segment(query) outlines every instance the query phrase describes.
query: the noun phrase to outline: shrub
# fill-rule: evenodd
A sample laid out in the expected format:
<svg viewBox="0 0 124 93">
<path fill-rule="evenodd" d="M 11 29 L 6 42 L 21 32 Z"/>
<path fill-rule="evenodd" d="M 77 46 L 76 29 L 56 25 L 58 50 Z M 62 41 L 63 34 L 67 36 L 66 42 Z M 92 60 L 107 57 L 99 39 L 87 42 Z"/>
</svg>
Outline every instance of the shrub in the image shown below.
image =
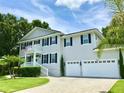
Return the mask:
<svg viewBox="0 0 124 93">
<path fill-rule="evenodd" d="M 65 65 L 63 56 L 61 56 L 60 63 L 60 68 L 61 76 L 65 76 Z"/>
<path fill-rule="evenodd" d="M 20 67 L 19 69 L 17 68 L 14 69 L 17 71 L 17 76 L 22 77 L 35 77 L 40 76 L 41 72 L 41 67 Z"/>
<path fill-rule="evenodd" d="M 2 65 L 0 65 L 0 76 L 7 75 L 9 73 L 6 66 Z"/>
<path fill-rule="evenodd" d="M 123 57 L 121 49 L 119 49 L 119 65 L 120 75 L 123 80 L 124 78 L 124 68 L 123 61 Z"/>
</svg>

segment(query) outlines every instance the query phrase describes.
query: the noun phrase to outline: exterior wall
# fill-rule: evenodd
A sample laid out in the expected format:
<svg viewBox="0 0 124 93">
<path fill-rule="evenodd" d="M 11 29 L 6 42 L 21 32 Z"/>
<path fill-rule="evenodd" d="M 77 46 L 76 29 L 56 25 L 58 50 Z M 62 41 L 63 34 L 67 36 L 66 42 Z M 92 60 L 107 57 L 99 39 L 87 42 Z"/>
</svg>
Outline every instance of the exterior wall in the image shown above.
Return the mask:
<svg viewBox="0 0 124 93">
<path fill-rule="evenodd" d="M 48 54 L 52 54 L 57 53 L 57 63 L 50 63 L 50 59 L 47 60 L 49 60 L 48 63 L 44 63 L 42 64 L 42 62 L 39 63 L 46 67 L 48 68 L 49 74 L 49 75 L 56 76 L 60 76 L 60 60 L 61 54 L 60 41 L 61 43 L 60 38 L 60 34 L 57 33 L 57 34 L 48 35 L 40 38 L 39 37 L 40 41 L 41 39 L 40 44 L 34 45 L 30 46 L 32 47 L 28 47 L 27 46 L 28 50 L 27 52 L 26 49 L 21 50 L 20 48 L 20 53 L 18 54 L 22 57 L 24 57 L 26 52 L 26 54 L 28 54 L 36 52 L 36 53 L 40 53 L 41 55 L 44 54 L 42 55 Z M 54 44 L 50 45 L 50 44 L 47 46 L 42 46 L 42 39 L 45 38 L 53 36 L 51 37 L 56 36 L 57 36 L 57 44 Z"/>
<path fill-rule="evenodd" d="M 106 75 L 98 74 L 102 76 L 102 77 L 106 77 L 107 75 L 111 75 L 107 77 L 109 77 L 120 78 L 118 66 L 118 50 L 107 50 L 103 51 L 100 58 L 98 58 L 97 53 L 94 49 L 96 48 L 100 40 L 97 36 L 97 39 L 94 33 L 91 33 L 91 43 L 81 45 L 80 36 L 82 34 L 76 35 L 78 36 L 73 36 L 73 45 L 71 46 L 63 47 L 63 54 L 65 62 L 78 62 L 82 62 L 82 67 L 83 76 L 90 77 L 101 77 L 94 74 L 97 73 L 98 68 L 99 70 L 104 71 L 106 71 Z M 111 60 L 114 59 L 116 60 L 116 63 L 114 64 L 102 64 L 102 62 L 100 66 L 98 63 L 98 65 L 94 63 L 95 64 L 86 65 L 88 64 L 83 64 L 83 61 L 86 60 Z M 76 66 L 78 66 L 78 64 L 76 64 L 72 65 L 72 68 L 75 69 L 76 69 Z M 113 71 L 109 72 L 109 69 L 114 69 Z M 64 38 L 63 37 L 62 42 L 64 42 Z M 103 69 L 99 69 L 100 68 L 105 68 Z M 93 72 L 93 70 L 96 71 L 96 72 Z M 78 75 L 76 76 L 79 76 L 79 74 L 77 73 Z M 69 65 L 67 63 L 65 64 Z M 75 68 L 73 67 L 75 65 Z M 72 72 L 74 72 L 73 70 Z M 75 71 L 76 73 L 76 70 Z M 91 72 L 88 72 L 89 71 Z"/>
<path fill-rule="evenodd" d="M 94 39 L 95 39 L 95 34 L 91 33 L 91 43 L 83 44 L 81 46 L 80 36 L 81 34 L 77 36 L 74 36 L 73 39 L 73 45 L 71 46 L 63 47 L 63 53 L 65 62 L 66 61 L 79 60 L 77 61 L 85 60 L 89 60 L 94 59 L 95 55 L 94 54 L 93 49 L 96 48 L 96 43 Z M 62 42 L 64 42 L 63 39 Z"/>
<path fill-rule="evenodd" d="M 39 39 L 41 40 L 41 43 L 37 45 L 33 45 L 32 48 L 28 47 L 30 48 L 28 49 L 32 51 L 20 50 L 20 56 L 23 57 L 25 56 L 25 53 L 29 53 L 28 54 L 36 52 L 36 53 L 45 54 L 52 54 L 57 53 L 57 63 L 53 63 L 43 64 L 42 65 L 48 68 L 49 72 L 49 75 L 56 76 L 60 76 L 60 59 L 62 54 L 64 58 L 65 63 L 73 61 L 78 62 L 83 62 L 83 60 L 99 60 L 103 59 L 107 60 L 112 59 L 118 60 L 118 50 L 107 50 L 103 51 L 103 52 L 100 58 L 97 57 L 97 51 L 96 53 L 95 49 L 99 43 L 100 42 L 100 38 L 93 32 L 83 32 L 75 35 L 61 36 L 60 33 L 47 35 L 42 37 L 36 38 L 27 40 L 30 41 L 34 40 Z M 87 73 L 87 71 L 92 69 L 93 66 L 94 70 L 98 70 L 96 69 L 101 67 L 98 66 L 104 67 L 102 68 L 108 67 L 105 65 L 97 65 L 91 64 L 89 65 L 85 64 L 84 63 L 82 72 L 83 71 L 85 70 L 85 73 L 83 73 L 83 76 L 93 76 L 94 72 L 91 71 L 91 74 Z M 55 44 L 47 46 L 42 46 L 42 42 L 42 38 L 46 38 L 48 37 L 55 36 L 57 35 L 58 37 L 57 44 Z M 80 35 L 84 34 L 88 34 L 90 33 L 91 35 L 91 43 L 83 44 L 81 44 Z M 109 73 L 111 72 L 105 72 L 112 75 L 111 76 L 119 78 L 118 66 L 117 62 L 112 66 L 110 66 L 109 65 L 110 69 L 116 68 L 114 72 L 116 73 L 114 74 Z M 68 38 L 66 37 L 72 37 L 73 39 L 73 44 L 72 46 L 68 46 L 64 47 L 64 38 Z M 39 32 L 36 32 L 36 33 L 32 35 L 29 37 L 27 38 L 31 38 L 37 36 Z M 73 73 L 73 70 L 79 65 L 73 65 L 73 69 L 74 68 L 72 71 Z M 44 36 L 46 34 L 48 34 L 48 32 L 44 32 Z M 77 73 L 76 70 L 75 72 Z M 102 69 L 101 71 L 103 71 Z M 123 53 L 124 55 L 124 52 Z"/>
<path fill-rule="evenodd" d="M 45 64 L 42 65 L 46 67 L 49 69 L 49 75 L 58 76 L 60 76 L 60 59 L 61 55 L 60 46 L 60 36 L 58 36 L 58 43 L 56 44 L 51 45 L 47 46 L 43 46 L 42 48 L 42 52 L 40 53 L 45 54 L 50 54 L 51 53 L 52 54 L 57 53 L 57 63 L 53 63 L 49 64 L 51 63 Z M 52 36 L 54 36 L 53 34 Z"/>
</svg>

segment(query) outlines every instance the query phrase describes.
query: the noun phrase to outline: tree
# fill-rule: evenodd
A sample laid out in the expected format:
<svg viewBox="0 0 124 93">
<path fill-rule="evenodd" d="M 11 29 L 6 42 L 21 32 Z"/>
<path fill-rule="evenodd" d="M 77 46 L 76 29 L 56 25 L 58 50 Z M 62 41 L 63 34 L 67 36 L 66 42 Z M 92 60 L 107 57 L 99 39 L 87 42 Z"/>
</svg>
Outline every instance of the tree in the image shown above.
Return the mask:
<svg viewBox="0 0 124 93">
<path fill-rule="evenodd" d="M 112 9 L 114 13 L 120 13 L 124 12 L 124 0 L 104 0 L 106 1 L 106 5 L 111 9 Z"/>
<path fill-rule="evenodd" d="M 44 21 L 45 22 L 43 22 L 41 27 L 46 29 L 50 29 L 49 24 Z"/>
<path fill-rule="evenodd" d="M 8 68 L 8 71 L 12 79 L 13 78 L 14 79 L 15 78 L 15 74 L 14 67 L 18 67 L 18 69 L 21 65 L 22 63 L 23 65 L 24 61 L 22 58 L 15 56 L 11 56 L 7 55 L 9 56 L 4 56 L 2 61 L 4 66 L 5 64 Z"/>
<path fill-rule="evenodd" d="M 60 63 L 60 68 L 61 76 L 64 76 L 65 74 L 65 65 L 63 56 L 61 56 Z"/>
<path fill-rule="evenodd" d="M 33 29 L 35 27 L 41 27 L 42 26 L 42 22 L 41 21 L 37 19 L 38 20 L 34 20 L 32 21 L 32 25 Z"/>
<path fill-rule="evenodd" d="M 113 10 L 114 10 L 114 13 L 116 14 L 113 15 L 111 23 L 107 27 L 102 29 L 103 33 L 103 34 L 105 37 L 101 42 L 98 47 L 100 48 L 100 47 L 102 48 L 106 46 L 113 47 L 119 47 L 123 46 L 124 41 L 123 36 L 124 38 L 124 32 L 123 34 L 124 30 L 124 25 L 123 27 L 124 23 L 124 0 L 105 0 L 109 7 Z"/>
<path fill-rule="evenodd" d="M 31 24 L 32 24 L 32 28 L 37 27 L 45 28 L 46 29 L 50 29 L 49 24 L 44 21 L 43 20 L 43 24 L 40 20 L 37 19 L 35 20 L 33 20 Z"/>
<path fill-rule="evenodd" d="M 43 23 L 39 20 L 35 20 L 30 23 L 29 24 L 28 20 L 22 17 L 18 18 L 17 17 L 13 15 L 8 13 L 9 14 L 1 14 L 0 12 L 0 57 L 2 57 L 4 55 L 17 55 L 18 53 L 19 47 L 18 49 L 17 42 L 32 29 L 34 28 L 32 27 L 38 27 L 36 26 L 41 27 L 47 29 L 49 29 L 50 28 L 48 23 L 44 22 Z"/>
</svg>

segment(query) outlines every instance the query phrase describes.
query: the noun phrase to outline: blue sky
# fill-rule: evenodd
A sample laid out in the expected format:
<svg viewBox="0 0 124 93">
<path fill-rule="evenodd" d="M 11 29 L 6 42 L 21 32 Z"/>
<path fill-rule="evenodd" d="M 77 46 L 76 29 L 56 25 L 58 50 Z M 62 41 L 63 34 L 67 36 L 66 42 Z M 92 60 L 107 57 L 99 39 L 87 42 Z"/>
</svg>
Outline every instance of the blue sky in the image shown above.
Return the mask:
<svg viewBox="0 0 124 93">
<path fill-rule="evenodd" d="M 75 32 L 87 29 L 96 28 L 100 29 L 105 26 L 108 25 L 111 19 L 111 16 L 109 11 L 104 5 L 104 4 L 103 0 L 0 0 L 0 12 L 3 13 L 10 13 L 15 15 L 18 17 L 22 17 L 26 18 L 30 22 L 34 19 L 39 19 L 43 21 L 45 21 L 49 23 L 51 28 L 54 29 L 59 30 L 66 33 Z"/>
</svg>

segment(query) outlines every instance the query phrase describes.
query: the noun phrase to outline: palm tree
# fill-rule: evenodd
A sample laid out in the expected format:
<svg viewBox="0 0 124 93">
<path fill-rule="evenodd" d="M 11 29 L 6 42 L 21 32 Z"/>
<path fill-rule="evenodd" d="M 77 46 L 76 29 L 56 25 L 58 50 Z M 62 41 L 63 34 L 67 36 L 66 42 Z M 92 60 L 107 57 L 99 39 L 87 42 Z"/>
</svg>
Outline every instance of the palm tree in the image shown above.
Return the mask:
<svg viewBox="0 0 124 93">
<path fill-rule="evenodd" d="M 98 46 L 99 51 L 98 52 L 99 55 L 100 53 L 103 49 L 108 47 L 110 48 L 115 47 L 121 49 L 123 46 L 124 48 L 123 43 L 124 45 L 124 0 L 105 0 L 106 3 L 109 8 L 114 11 L 114 14 L 111 22 L 109 26 L 107 26 L 107 31 L 105 36 L 106 36 L 101 42 Z"/>
<path fill-rule="evenodd" d="M 105 0 L 109 7 L 113 10 L 114 10 L 114 14 L 111 22 L 109 26 L 107 26 L 107 30 L 105 36 L 105 38 L 103 38 L 97 48 L 98 48 L 98 53 L 97 51 L 98 57 L 100 57 L 102 53 L 105 48 L 114 48 L 118 49 L 119 53 L 119 58 L 120 56 L 119 61 L 120 71 L 120 75 L 123 79 L 124 77 L 124 76 L 122 72 L 124 72 L 123 59 L 122 51 L 124 48 L 124 0 Z"/>
</svg>

